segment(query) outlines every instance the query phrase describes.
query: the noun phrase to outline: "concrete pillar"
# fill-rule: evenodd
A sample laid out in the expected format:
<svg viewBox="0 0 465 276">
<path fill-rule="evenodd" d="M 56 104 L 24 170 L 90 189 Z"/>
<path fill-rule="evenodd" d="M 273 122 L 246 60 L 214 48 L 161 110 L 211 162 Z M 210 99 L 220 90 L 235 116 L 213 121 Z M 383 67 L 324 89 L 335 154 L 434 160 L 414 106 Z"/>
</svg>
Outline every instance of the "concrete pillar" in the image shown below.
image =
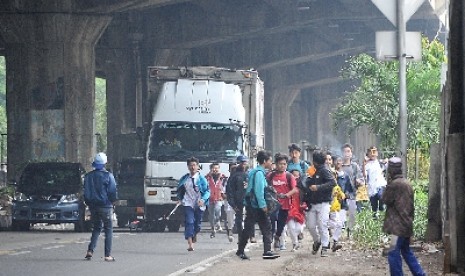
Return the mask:
<svg viewBox="0 0 465 276">
<path fill-rule="evenodd" d="M 288 153 L 287 145 L 292 142 L 291 140 L 291 117 L 290 115 L 292 111 L 291 108 L 293 102 L 300 92 L 299 89 L 290 90 L 290 91 L 283 88 L 279 88 L 281 89 L 273 91 L 273 96 L 272 105 L 273 107 L 271 116 L 273 128 L 272 133 L 273 144 L 272 142 L 274 152 L 279 151 L 284 153 Z M 293 141 L 298 143 L 300 141 Z"/>
<path fill-rule="evenodd" d="M 62 13 L 50 14 L 32 13 L 30 14 L 1 14 L 0 19 L 0 33 L 6 43 L 8 141 L 8 171 L 10 179 L 14 179 L 17 167 L 28 161 L 61 160 L 81 163 L 88 168 L 95 149 L 94 136 L 94 91 L 95 73 L 94 46 L 110 21 L 110 17 L 102 16 L 79 15 Z"/>
</svg>

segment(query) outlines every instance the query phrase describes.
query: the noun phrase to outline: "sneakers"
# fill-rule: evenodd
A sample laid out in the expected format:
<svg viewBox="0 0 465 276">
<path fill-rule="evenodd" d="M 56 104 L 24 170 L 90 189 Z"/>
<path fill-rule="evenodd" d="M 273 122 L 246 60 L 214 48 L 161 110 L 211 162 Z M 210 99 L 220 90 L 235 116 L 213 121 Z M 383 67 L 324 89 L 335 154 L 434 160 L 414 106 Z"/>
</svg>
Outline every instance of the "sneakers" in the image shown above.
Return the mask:
<svg viewBox="0 0 465 276">
<path fill-rule="evenodd" d="M 263 259 L 275 259 L 280 257 L 280 255 L 275 253 L 271 251 L 267 251 L 266 253 L 263 253 Z"/>
<path fill-rule="evenodd" d="M 282 245 L 280 245 L 279 249 L 280 251 L 284 251 L 288 249 L 286 247 L 283 243 Z"/>
<path fill-rule="evenodd" d="M 321 257 L 328 257 L 328 251 L 329 247 L 322 247 L 321 252 Z"/>
<path fill-rule="evenodd" d="M 255 237 L 251 237 L 250 239 L 250 243 L 257 243 L 257 241 Z"/>
<path fill-rule="evenodd" d="M 250 259 L 247 255 L 246 256 L 244 252 L 238 251 L 236 252 L 236 256 L 237 256 L 243 260 L 250 260 Z"/>
<path fill-rule="evenodd" d="M 294 252 L 300 248 L 300 245 L 298 244 L 293 244 L 293 248 L 292 248 L 291 252 Z"/>
<path fill-rule="evenodd" d="M 235 241 L 234 240 L 234 237 L 231 235 L 228 236 L 228 241 L 231 242 Z"/>
<path fill-rule="evenodd" d="M 298 240 L 303 240 L 304 236 L 304 235 L 302 232 L 298 234 Z"/>
<path fill-rule="evenodd" d="M 335 252 L 340 249 L 342 248 L 342 246 L 340 243 L 339 245 L 337 241 L 333 241 L 333 245 L 331 249 L 332 249 L 333 252 Z"/>
<path fill-rule="evenodd" d="M 312 254 L 315 255 L 318 251 L 321 245 L 321 243 L 319 242 L 314 242 L 312 248 Z"/>
<path fill-rule="evenodd" d="M 281 246 L 280 243 L 280 238 L 278 236 L 274 236 L 274 249 L 279 250 Z"/>
<path fill-rule="evenodd" d="M 214 228 L 211 230 L 210 238 L 214 238 L 216 234 L 216 232 Z"/>
</svg>

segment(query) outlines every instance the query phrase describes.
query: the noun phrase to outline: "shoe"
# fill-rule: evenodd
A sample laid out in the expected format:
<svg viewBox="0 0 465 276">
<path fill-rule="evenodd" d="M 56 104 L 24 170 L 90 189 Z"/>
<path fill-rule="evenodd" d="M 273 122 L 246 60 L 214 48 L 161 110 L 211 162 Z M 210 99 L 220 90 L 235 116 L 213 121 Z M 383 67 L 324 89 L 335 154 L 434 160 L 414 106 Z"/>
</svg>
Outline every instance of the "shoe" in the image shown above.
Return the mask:
<svg viewBox="0 0 465 276">
<path fill-rule="evenodd" d="M 104 258 L 104 261 L 110 262 L 114 262 L 115 260 L 115 258 L 111 256 L 108 256 Z"/>
<path fill-rule="evenodd" d="M 243 252 L 238 251 L 237 250 L 236 255 L 243 260 L 250 260 L 250 258 Z"/>
<path fill-rule="evenodd" d="M 304 236 L 305 235 L 301 232 L 300 234 L 299 232 L 298 239 L 299 240 L 303 240 Z"/>
<path fill-rule="evenodd" d="M 189 251 L 194 251 L 194 248 L 192 247 L 190 247 L 186 250 Z"/>
<path fill-rule="evenodd" d="M 332 249 L 333 252 L 335 252 L 340 249 L 342 248 L 342 246 L 340 243 L 339 245 L 337 241 L 333 241 L 333 245 L 331 249 Z"/>
<path fill-rule="evenodd" d="M 299 249 L 299 244 L 293 244 L 293 249 L 292 247 L 291 252 L 294 252 Z"/>
<path fill-rule="evenodd" d="M 257 243 L 257 241 L 255 237 L 251 237 L 250 239 L 250 243 Z"/>
<path fill-rule="evenodd" d="M 328 252 L 327 252 L 329 248 L 330 247 L 322 247 L 321 252 L 321 257 L 328 257 Z"/>
<path fill-rule="evenodd" d="M 278 236 L 274 236 L 274 249 L 280 249 L 280 241 Z"/>
<path fill-rule="evenodd" d="M 263 254 L 263 259 L 275 259 L 280 257 L 280 255 L 271 251 L 267 251 L 267 252 Z"/>
<path fill-rule="evenodd" d="M 287 250 L 286 246 L 285 245 L 281 245 L 279 249 L 281 250 L 279 251 L 283 251 Z"/>
<path fill-rule="evenodd" d="M 229 235 L 228 238 L 229 242 L 233 242 L 234 241 L 234 237 L 231 235 Z"/>
<path fill-rule="evenodd" d="M 93 253 L 91 250 L 88 250 L 85 256 L 85 259 L 90 260 L 92 259 Z"/>
<path fill-rule="evenodd" d="M 319 242 L 314 242 L 312 246 L 312 254 L 315 255 L 318 251 L 321 245 L 321 243 Z"/>
<path fill-rule="evenodd" d="M 210 238 L 214 238 L 216 233 L 215 234 L 215 230 L 212 230 L 210 237 Z"/>
</svg>

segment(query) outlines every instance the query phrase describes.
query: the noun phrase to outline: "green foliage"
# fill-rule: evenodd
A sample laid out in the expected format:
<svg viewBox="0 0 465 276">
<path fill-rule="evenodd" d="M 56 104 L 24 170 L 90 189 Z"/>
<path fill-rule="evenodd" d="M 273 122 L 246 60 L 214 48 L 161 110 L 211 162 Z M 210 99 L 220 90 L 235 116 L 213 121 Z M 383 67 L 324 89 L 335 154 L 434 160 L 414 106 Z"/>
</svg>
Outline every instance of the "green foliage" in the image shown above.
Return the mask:
<svg viewBox="0 0 465 276">
<path fill-rule="evenodd" d="M 0 197 L 6 195 L 10 196 L 11 197 L 15 196 L 14 195 L 15 189 L 13 186 L 4 186 L 6 187 L 1 187 L 0 190 Z"/>
<path fill-rule="evenodd" d="M 97 143 L 97 152 L 105 152 L 107 147 L 107 122 L 106 99 L 106 80 L 99 78 L 95 78 L 95 109 L 96 133 L 101 135 L 96 135 Z"/>
<path fill-rule="evenodd" d="M 357 247 L 367 249 L 376 249 L 382 247 L 384 243 L 388 240 L 388 236 L 382 230 L 385 213 L 381 212 L 378 220 L 374 220 L 372 216 L 371 208 L 368 203 L 365 203 L 363 210 L 357 214 L 356 224 L 352 232 L 352 237 L 355 242 Z M 428 181 L 418 181 L 412 183 L 414 191 L 415 219 L 414 220 L 413 227 L 415 239 L 424 239 L 427 225 L 428 193 Z"/>
<path fill-rule="evenodd" d="M 384 151 L 395 151 L 398 145 L 397 140 L 399 124 L 399 98 L 398 61 L 381 62 L 366 54 L 361 54 L 347 60 L 345 67 L 340 71 L 343 78 L 357 81 L 358 85 L 343 97 L 341 103 L 331 115 L 333 122 L 333 128 L 336 132 L 343 125 L 348 135 L 361 126 L 368 126 L 374 134 L 378 136 L 381 143 L 380 147 Z M 422 62 L 408 62 L 407 71 L 408 132 L 409 148 L 419 147 L 425 149 L 429 148 L 430 144 L 439 140 L 440 82 L 440 72 L 442 64 L 445 60 L 444 46 L 436 40 L 429 42 L 427 38 L 423 38 L 422 42 L 423 46 Z"/>
<path fill-rule="evenodd" d="M 356 244 L 358 248 L 371 249 L 375 249 L 381 247 L 384 242 L 387 238 L 387 235 L 382 231 L 382 227 L 384 219 L 384 212 L 381 213 L 378 219 L 373 219 L 373 214 L 369 205 L 367 202 L 361 212 L 357 214 L 356 220 L 356 224 L 352 232 L 352 237 Z"/>
</svg>

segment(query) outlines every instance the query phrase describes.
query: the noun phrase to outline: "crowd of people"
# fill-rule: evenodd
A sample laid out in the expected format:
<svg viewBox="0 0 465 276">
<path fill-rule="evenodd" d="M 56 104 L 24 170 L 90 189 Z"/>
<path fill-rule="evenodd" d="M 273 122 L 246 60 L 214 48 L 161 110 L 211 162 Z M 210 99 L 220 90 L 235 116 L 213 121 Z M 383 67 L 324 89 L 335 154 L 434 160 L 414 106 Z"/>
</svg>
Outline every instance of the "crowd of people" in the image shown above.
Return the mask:
<svg viewBox="0 0 465 276">
<path fill-rule="evenodd" d="M 195 158 L 190 158 L 187 162 L 189 173 L 182 177 L 178 186 L 178 197 L 184 207 L 185 215 L 185 237 L 188 242 L 188 251 L 194 251 L 193 245 L 199 232 L 203 210 L 208 208 L 211 233 L 209 238 L 215 238 L 217 231 L 223 231 L 220 221 L 222 209 L 226 212 L 225 228 L 229 241 L 234 241 L 233 232 L 238 234 L 238 248 L 235 254 L 242 259 L 249 259 L 245 252 L 247 242 L 255 242 L 255 227 L 257 223 L 263 239 L 263 259 L 274 259 L 279 257 L 279 252 L 286 249 L 286 236 L 290 238 L 293 252 L 300 249 L 305 227 L 309 232 L 313 243 L 311 249 L 312 254 L 323 257 L 342 248 L 341 236 L 344 231 L 350 236 L 356 222 L 356 213 L 360 211 L 365 201 L 370 203 L 373 219 L 379 219 L 379 213 L 387 209 L 384 227 L 385 232 L 391 235 L 392 245 L 388 255 L 391 272 L 395 274 L 402 270 L 401 254 L 415 275 L 425 275 L 408 246 L 413 227 L 413 194 L 408 182 L 399 173 L 399 159 L 378 161 L 378 151 L 375 146 L 368 148 L 362 165 L 353 161 L 353 147 L 349 144 L 344 144 L 341 148 L 342 156 L 332 155 L 329 151 L 317 150 L 313 152 L 311 163 L 300 159 L 301 150 L 298 145 L 292 143 L 289 147 L 289 154 L 277 153 L 273 156 L 269 151 L 259 151 L 256 156 L 258 165 L 254 168 L 249 168 L 249 160 L 247 156 L 242 155 L 237 158 L 237 163 L 230 164 L 230 178 L 220 172 L 220 166 L 216 163 L 211 164 L 209 173 L 205 176 L 200 175 L 198 168 L 200 162 Z M 273 187 L 278 202 L 276 210 L 271 210 L 268 203 L 269 187 Z M 400 206 L 397 198 L 402 198 L 403 202 Z M 390 175 L 389 165 L 394 168 Z M 403 194 L 399 195 L 401 189 Z"/>
</svg>

